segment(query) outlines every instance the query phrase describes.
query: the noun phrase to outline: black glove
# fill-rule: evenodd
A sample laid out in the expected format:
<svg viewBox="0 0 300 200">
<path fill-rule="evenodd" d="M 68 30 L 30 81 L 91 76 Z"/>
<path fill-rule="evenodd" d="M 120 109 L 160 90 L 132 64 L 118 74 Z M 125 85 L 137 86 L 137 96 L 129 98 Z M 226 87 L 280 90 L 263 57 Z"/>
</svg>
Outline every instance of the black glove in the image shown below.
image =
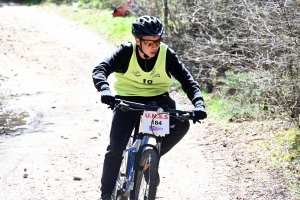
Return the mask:
<svg viewBox="0 0 300 200">
<path fill-rule="evenodd" d="M 109 88 L 109 87 L 105 88 L 101 88 L 101 102 L 110 106 L 108 107 L 112 109 L 114 108 L 115 98 L 112 94 Z"/>
<path fill-rule="evenodd" d="M 195 103 L 195 108 L 193 110 L 193 122 L 194 124 L 198 121 L 206 118 L 207 116 L 205 107 L 203 101 L 200 100 Z"/>
</svg>

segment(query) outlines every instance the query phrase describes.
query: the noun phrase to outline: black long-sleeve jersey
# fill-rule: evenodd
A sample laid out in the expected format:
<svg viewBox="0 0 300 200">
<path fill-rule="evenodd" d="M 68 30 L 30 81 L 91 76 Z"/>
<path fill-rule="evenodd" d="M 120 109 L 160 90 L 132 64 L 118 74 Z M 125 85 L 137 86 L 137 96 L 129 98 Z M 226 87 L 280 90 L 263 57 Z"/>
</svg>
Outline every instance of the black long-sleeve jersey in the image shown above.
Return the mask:
<svg viewBox="0 0 300 200">
<path fill-rule="evenodd" d="M 131 42 L 127 42 L 120 45 L 110 56 L 106 58 L 94 68 L 92 75 L 94 84 L 98 91 L 101 91 L 101 87 L 105 85 L 109 85 L 107 79 L 110 74 L 114 72 L 124 73 L 127 71 L 129 64 L 133 51 L 133 47 Z M 199 100 L 203 100 L 199 85 L 193 78 L 189 71 L 185 67 L 176 54 L 172 49 L 168 48 L 166 55 L 166 71 L 169 76 L 173 76 L 181 85 L 183 90 L 187 95 L 187 96 L 194 105 Z M 139 56 L 138 52 L 138 48 L 136 48 L 137 59 L 141 69 L 147 72 L 152 70 L 158 57 L 158 53 L 152 58 L 148 60 L 143 59 Z"/>
</svg>

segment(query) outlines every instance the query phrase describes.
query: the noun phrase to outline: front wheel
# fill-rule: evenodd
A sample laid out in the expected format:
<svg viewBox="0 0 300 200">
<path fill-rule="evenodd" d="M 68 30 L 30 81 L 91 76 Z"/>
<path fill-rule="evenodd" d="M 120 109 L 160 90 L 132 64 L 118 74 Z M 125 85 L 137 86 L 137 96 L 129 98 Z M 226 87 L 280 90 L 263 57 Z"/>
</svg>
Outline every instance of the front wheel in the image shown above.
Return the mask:
<svg viewBox="0 0 300 200">
<path fill-rule="evenodd" d="M 152 149 L 146 149 L 141 156 L 139 163 L 140 170 L 137 171 L 136 176 L 135 193 L 134 191 L 135 197 L 135 199 L 142 200 L 154 200 L 156 195 L 157 187 L 159 181 L 158 172 L 159 159 L 158 155 L 156 151 Z"/>
<path fill-rule="evenodd" d="M 115 200 L 128 200 L 129 198 L 128 199 L 129 194 L 125 194 L 123 191 L 126 187 L 127 182 L 129 174 L 129 168 L 131 160 L 131 151 L 124 151 L 123 156 L 122 162 L 120 168 L 117 180 L 116 179 L 116 184 L 113 191 L 112 199 Z M 132 144 L 132 138 L 128 141 L 127 148 L 130 148 Z"/>
</svg>

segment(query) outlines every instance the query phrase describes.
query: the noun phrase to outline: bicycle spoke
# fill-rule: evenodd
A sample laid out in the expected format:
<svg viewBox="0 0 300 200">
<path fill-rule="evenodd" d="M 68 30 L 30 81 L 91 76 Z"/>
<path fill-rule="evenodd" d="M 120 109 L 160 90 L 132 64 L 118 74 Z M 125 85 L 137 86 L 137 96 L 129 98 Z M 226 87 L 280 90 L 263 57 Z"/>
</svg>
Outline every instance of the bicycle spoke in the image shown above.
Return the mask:
<svg viewBox="0 0 300 200">
<path fill-rule="evenodd" d="M 143 170 L 137 172 L 137 178 L 135 190 L 136 194 L 136 198 L 143 200 L 154 200 L 156 195 L 158 176 L 157 177 L 158 169 L 158 156 L 156 152 L 152 149 L 147 149 L 142 155 L 140 159 L 139 164 L 143 169 Z"/>
</svg>

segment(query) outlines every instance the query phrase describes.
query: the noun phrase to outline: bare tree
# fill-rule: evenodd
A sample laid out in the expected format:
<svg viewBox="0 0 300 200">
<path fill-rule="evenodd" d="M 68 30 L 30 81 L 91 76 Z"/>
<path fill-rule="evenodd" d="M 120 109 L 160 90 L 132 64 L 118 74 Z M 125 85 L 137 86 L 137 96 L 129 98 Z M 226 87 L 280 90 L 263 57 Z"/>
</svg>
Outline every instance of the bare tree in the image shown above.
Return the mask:
<svg viewBox="0 0 300 200">
<path fill-rule="evenodd" d="M 233 98 L 240 102 L 240 106 L 250 103 L 259 103 L 264 110 L 271 109 L 274 115 L 283 113 L 299 125 L 300 96 L 300 69 L 299 65 L 300 57 L 300 0 L 193 0 L 183 1 L 175 0 L 163 1 L 155 3 L 147 1 L 143 1 L 157 16 L 165 19 L 164 23 L 168 28 L 167 34 L 165 38 L 171 48 L 174 48 L 189 68 L 196 79 L 207 92 L 216 92 L 224 98 Z"/>
<path fill-rule="evenodd" d="M 180 49 L 180 55 L 186 62 L 195 77 L 204 87 L 204 89 L 210 92 L 218 90 L 222 97 L 227 97 L 234 98 L 242 104 L 246 102 L 258 102 L 266 108 L 270 109 L 276 107 L 274 114 L 279 114 L 283 112 L 292 119 L 299 124 L 300 92 L 300 70 L 299 63 L 300 47 L 299 43 L 300 33 L 300 2 L 295 0 L 285 1 L 280 0 L 270 1 L 272 0 L 258 1 L 239 0 L 207 1 L 195 1 L 186 8 L 189 12 L 180 14 L 181 20 L 188 19 L 180 28 L 179 34 L 181 39 L 171 43 L 176 49 Z M 248 81 L 246 82 L 236 79 L 236 84 L 225 81 L 227 71 L 233 71 L 238 77 L 238 73 L 243 73 L 249 77 L 242 77 Z M 171 37 L 174 38 L 175 31 Z M 234 74 L 230 74 L 232 79 Z"/>
</svg>

